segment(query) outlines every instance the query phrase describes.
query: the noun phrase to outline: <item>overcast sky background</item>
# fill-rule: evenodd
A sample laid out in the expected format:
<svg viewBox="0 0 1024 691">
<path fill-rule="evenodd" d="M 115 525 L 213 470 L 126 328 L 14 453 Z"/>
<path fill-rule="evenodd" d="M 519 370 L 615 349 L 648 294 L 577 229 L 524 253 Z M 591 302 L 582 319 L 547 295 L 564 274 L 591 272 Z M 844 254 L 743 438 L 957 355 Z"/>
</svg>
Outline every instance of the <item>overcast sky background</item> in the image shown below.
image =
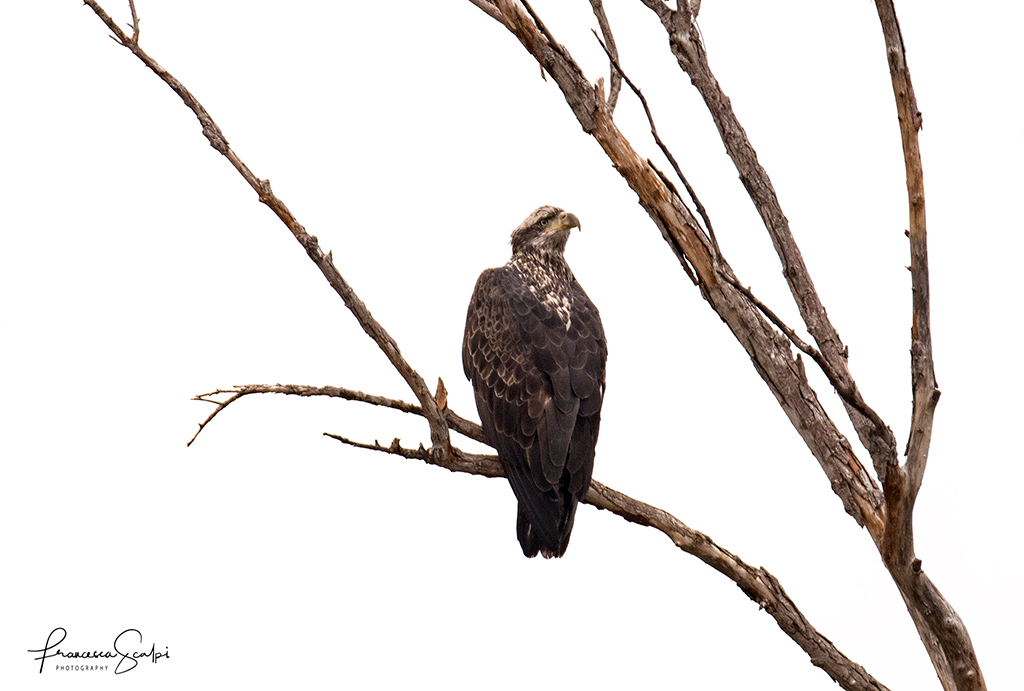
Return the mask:
<svg viewBox="0 0 1024 691">
<path fill-rule="evenodd" d="M 185 444 L 212 408 L 191 396 L 246 383 L 332 384 L 415 400 L 285 228 L 201 134 L 194 116 L 80 2 L 12 3 L 0 28 L 1 121 L 0 354 L 3 370 L 0 513 L 5 564 L 0 679 L 19 688 L 178 688 L 189 686 L 324 688 L 834 688 L 827 676 L 726 578 L 672 546 L 664 535 L 583 506 L 565 559 L 525 560 L 515 539 L 515 502 L 509 485 L 341 445 L 321 433 L 414 446 L 430 441 L 425 421 L 344 401 L 255 396 L 229 407 L 188 449 Z M 690 283 L 630 191 L 517 40 L 468 2 L 316 3 L 138 0 L 143 46 L 205 105 L 240 156 L 312 233 L 429 385 L 443 377 L 453 410 L 477 419 L 459 354 L 466 306 L 479 271 L 508 260 L 508 233 L 536 206 L 552 203 L 578 215 L 584 228 L 569 240 L 569 263 L 603 315 L 609 342 L 608 387 L 594 477 L 665 510 L 753 564 L 769 569 L 819 631 L 891 689 L 940 688 L 917 633 L 866 532 L 855 525 L 742 350 Z M 936 367 L 942 397 L 915 523 L 917 556 L 968 625 L 990 688 L 1009 688 L 1019 676 L 1020 571 L 1021 403 L 1018 368 L 1024 131 L 1019 32 L 1024 13 L 1016 3 L 903 2 L 897 6 L 922 113 Z M 881 30 L 870 1 L 774 3 L 706 0 L 700 20 L 711 63 L 771 178 L 866 398 L 904 443 L 908 434 L 910 295 L 903 161 Z M 712 217 L 724 253 L 744 283 L 794 327 L 799 322 L 771 244 L 695 91 L 671 57 L 661 25 L 640 2 L 608 2 L 623 66 L 649 98 L 660 129 Z M 171 657 L 114 679 L 111 672 L 39 672 L 32 653 L 56 626 L 68 630 L 64 650 L 109 650 L 117 634 L 132 627 Z M 534 7 L 592 80 L 608 75 L 588 3 L 534 0 Z M 639 152 L 666 170 L 635 98 L 624 90 L 615 118 Z M 818 376 L 819 395 L 870 466 L 829 386 Z M 125 26 L 127 2 L 104 5 Z"/>
</svg>

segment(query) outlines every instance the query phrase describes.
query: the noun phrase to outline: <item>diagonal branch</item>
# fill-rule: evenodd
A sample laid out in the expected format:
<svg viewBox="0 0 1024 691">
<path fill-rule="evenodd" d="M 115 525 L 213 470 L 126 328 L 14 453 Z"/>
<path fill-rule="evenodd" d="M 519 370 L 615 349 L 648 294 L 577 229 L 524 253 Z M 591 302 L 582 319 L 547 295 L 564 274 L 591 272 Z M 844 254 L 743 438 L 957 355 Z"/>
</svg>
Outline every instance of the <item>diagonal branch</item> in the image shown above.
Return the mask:
<svg viewBox="0 0 1024 691">
<path fill-rule="evenodd" d="M 720 259 L 722 255 L 709 217 L 705 208 L 700 201 L 692 187 L 683 173 L 674 156 L 659 135 L 648 103 L 642 92 L 626 74 L 619 63 L 618 58 L 612 47 L 607 46 L 594 32 L 599 43 L 613 65 L 615 72 L 621 76 L 640 101 L 649 123 L 652 135 L 656 143 L 669 162 L 677 176 L 684 186 L 704 224 L 714 248 L 716 256 Z"/>
<path fill-rule="evenodd" d="M 861 398 L 845 357 L 846 349 L 825 311 L 767 173 L 758 161 L 756 153 L 732 108 L 730 101 L 711 71 L 692 7 L 680 2 L 680 10 L 672 10 L 658 0 L 643 0 L 644 4 L 658 15 L 668 35 L 671 51 L 703 99 L 715 123 L 728 154 L 734 163 L 743 185 L 761 217 L 781 262 L 785 278 L 809 333 L 840 384 L 840 388 L 852 392 L 850 398 Z M 871 456 L 880 479 L 884 478 L 886 470 L 899 464 L 895 439 L 890 429 L 878 420 L 864 416 L 860 411 L 861 406 L 852 406 L 844 398 L 844 405 L 861 441 Z"/>
<path fill-rule="evenodd" d="M 445 454 L 450 443 L 448 430 L 440 409 L 422 378 L 408 363 L 401 354 L 396 342 L 372 316 L 366 306 L 336 268 L 331 254 L 325 254 L 319 246 L 317 238 L 309 234 L 285 205 L 272 191 L 269 181 L 257 178 L 230 147 L 222 131 L 199 101 L 175 78 L 140 48 L 136 42 L 125 34 L 95 0 L 84 1 L 114 34 L 119 43 L 127 48 L 170 87 L 197 117 L 211 146 L 225 157 L 257 193 L 260 201 L 268 206 L 288 228 L 337 293 L 365 331 L 377 344 L 411 389 L 425 410 L 434 453 Z"/>
</svg>

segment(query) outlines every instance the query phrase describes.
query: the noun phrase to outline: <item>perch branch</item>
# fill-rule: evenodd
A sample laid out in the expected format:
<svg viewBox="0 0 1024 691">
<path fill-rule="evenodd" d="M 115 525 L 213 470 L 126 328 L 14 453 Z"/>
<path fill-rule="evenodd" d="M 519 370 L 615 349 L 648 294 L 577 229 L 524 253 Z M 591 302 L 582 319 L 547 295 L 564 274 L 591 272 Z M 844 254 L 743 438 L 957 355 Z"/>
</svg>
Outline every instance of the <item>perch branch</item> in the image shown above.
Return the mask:
<svg viewBox="0 0 1024 691">
<path fill-rule="evenodd" d="M 259 200 L 270 208 L 287 227 L 344 302 L 364 330 L 376 343 L 409 386 L 424 409 L 429 426 L 433 453 L 444 455 L 449 445 L 448 429 L 440 409 L 422 378 L 408 363 L 401 354 L 396 342 L 372 316 L 366 306 L 336 268 L 332 256 L 323 252 L 316 237 L 309 234 L 285 205 L 272 191 L 269 181 L 257 178 L 230 147 L 222 131 L 199 101 L 180 82 L 141 49 L 137 43 L 125 34 L 95 0 L 84 1 L 114 34 L 121 45 L 127 48 L 172 89 L 195 115 L 212 147 L 227 158 L 232 165 L 258 194 Z"/>
<path fill-rule="evenodd" d="M 639 525 L 653 527 L 668 536 L 678 548 L 698 558 L 735 582 L 747 596 L 768 612 L 783 630 L 810 656 L 812 663 L 821 668 L 844 688 L 886 690 L 884 686 L 875 680 L 861 667 L 847 658 L 811 625 L 788 596 L 777 579 L 765 570 L 751 567 L 703 534 L 692 529 L 667 512 L 629 497 L 594 480 L 584 501 Z M 367 403 L 421 416 L 426 415 L 421 407 L 402 401 L 341 387 L 320 387 L 275 384 L 271 385 L 248 385 L 218 390 L 197 396 L 193 399 L 218 404 L 218 412 L 243 396 L 260 393 L 271 393 L 304 396 L 326 396 Z M 389 446 L 359 442 L 331 433 L 323 434 L 351 446 L 423 461 L 452 471 L 492 477 L 503 477 L 504 473 L 496 456 L 467 453 L 453 446 L 445 458 L 438 458 L 419 445 L 416 449 L 404 447 L 396 437 Z M 470 438 L 486 443 L 482 428 L 447 409 L 445 413 L 453 429 Z M 223 403 L 211 397 L 229 395 Z"/>
<path fill-rule="evenodd" d="M 783 630 L 810 656 L 812 663 L 822 669 L 845 689 L 886 691 L 886 687 L 878 682 L 860 666 L 850 660 L 812 626 L 788 596 L 776 578 L 763 568 L 753 568 L 703 534 L 694 530 L 667 512 L 629 497 L 594 480 L 584 502 L 617 515 L 632 523 L 655 528 L 668 536 L 679 549 L 698 558 L 736 583 L 746 595 L 769 613 Z M 336 397 L 394 409 L 424 417 L 423 409 L 410 403 L 340 387 L 320 387 L 275 384 L 271 385 L 246 385 L 202 394 L 193 399 L 216 403 L 219 411 L 245 395 L 264 393 Z M 504 473 L 496 456 L 467 453 L 453 446 L 450 453 L 439 459 L 421 446 L 414 448 L 403 447 L 397 437 L 387 447 L 376 441 L 370 445 L 325 431 L 324 435 L 351 446 L 423 461 L 452 471 L 491 477 L 503 477 Z M 445 413 L 453 429 L 470 438 L 486 443 L 481 427 L 446 408 Z M 210 398 L 220 395 L 230 396 L 223 404 Z"/>
<path fill-rule="evenodd" d="M 849 691 L 887 691 L 886 687 L 876 680 L 859 665 L 848 658 L 814 628 L 789 597 L 777 579 L 765 569 L 751 567 L 737 556 L 721 547 L 706 535 L 691 528 L 666 511 L 634 499 L 594 480 L 583 502 L 612 513 L 634 524 L 653 528 L 668 536 L 679 549 L 699 559 L 731 580 L 753 601 L 773 618 L 781 629 L 809 655 L 812 663 L 824 671 L 843 688 Z M 454 447 L 450 459 L 442 464 L 434 461 L 422 446 L 417 449 L 404 448 L 396 438 L 386 447 L 377 442 L 369 445 L 332 434 L 324 434 L 351 446 L 424 461 L 453 471 L 493 477 L 504 477 L 503 471 L 496 456 L 464 454 Z"/>
<path fill-rule="evenodd" d="M 584 501 L 600 509 L 607 510 L 633 523 L 654 528 L 668 536 L 678 548 L 698 558 L 735 582 L 747 596 L 768 612 L 783 630 L 810 656 L 812 663 L 821 668 L 845 689 L 886 689 L 861 667 L 847 658 L 809 623 L 785 592 L 778 580 L 764 569 L 751 567 L 703 534 L 694 530 L 667 512 L 629 497 L 594 480 Z M 330 433 L 323 434 L 351 446 L 423 461 L 452 471 L 492 477 L 505 476 L 494 455 L 469 454 L 453 446 L 445 459 L 435 459 L 424 447 L 412 448 L 403 447 L 397 438 L 388 447 L 376 442 L 368 444 Z M 424 416 L 422 408 L 406 402 L 339 387 L 319 387 L 274 384 L 241 386 L 200 395 L 193 400 L 208 400 L 215 395 L 229 395 L 228 401 L 218 404 L 223 408 L 244 395 L 263 393 L 337 397 Z M 445 414 L 452 428 L 470 438 L 486 443 L 481 427 L 446 408 Z"/>
</svg>

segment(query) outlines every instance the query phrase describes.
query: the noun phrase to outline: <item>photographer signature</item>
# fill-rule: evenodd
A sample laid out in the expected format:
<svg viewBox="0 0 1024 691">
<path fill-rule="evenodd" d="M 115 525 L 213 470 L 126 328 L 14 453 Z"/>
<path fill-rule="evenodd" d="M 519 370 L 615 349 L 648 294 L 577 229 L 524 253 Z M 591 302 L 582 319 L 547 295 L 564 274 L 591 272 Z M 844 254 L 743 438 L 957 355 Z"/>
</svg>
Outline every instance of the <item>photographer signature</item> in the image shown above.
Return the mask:
<svg viewBox="0 0 1024 691">
<path fill-rule="evenodd" d="M 67 631 L 62 627 L 57 627 L 51 631 L 43 648 L 35 650 L 27 650 L 31 653 L 42 653 L 34 659 L 40 661 L 40 672 L 41 674 L 48 658 L 84 659 L 118 659 L 114 670 L 114 674 L 120 674 L 133 670 L 138 664 L 140 659 L 149 658 L 154 664 L 160 659 L 169 657 L 169 652 L 166 646 L 164 652 L 157 652 L 153 643 L 149 651 L 130 651 L 126 649 L 133 645 L 133 639 L 138 638 L 137 643 L 141 644 L 143 640 L 141 632 L 136 629 L 126 629 L 114 639 L 113 651 L 63 651 L 57 647 L 67 638 Z"/>
</svg>

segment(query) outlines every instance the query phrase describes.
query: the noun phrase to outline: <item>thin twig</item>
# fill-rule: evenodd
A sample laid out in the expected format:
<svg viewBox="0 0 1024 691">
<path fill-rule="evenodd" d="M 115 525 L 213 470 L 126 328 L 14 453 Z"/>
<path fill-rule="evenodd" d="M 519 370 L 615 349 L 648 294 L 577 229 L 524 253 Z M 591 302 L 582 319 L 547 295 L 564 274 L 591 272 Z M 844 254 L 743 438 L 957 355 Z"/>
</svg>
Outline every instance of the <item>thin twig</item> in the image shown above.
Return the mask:
<svg viewBox="0 0 1024 691">
<path fill-rule="evenodd" d="M 385 447 L 375 440 L 373 444 L 369 444 L 352 440 L 342 436 L 326 432 L 324 435 L 354 447 L 397 455 L 410 459 L 423 461 L 428 464 L 447 469 L 452 472 L 459 472 L 486 477 L 504 477 L 504 472 L 496 456 L 491 455 L 467 453 L 453 446 L 450 453 L 444 458 L 437 458 L 421 446 L 415 449 L 402 447 L 399 439 L 395 438 L 389 446 Z"/>
<path fill-rule="evenodd" d="M 520 1 L 541 32 L 547 40 L 552 48 L 564 57 L 566 57 L 564 49 L 557 41 L 531 6 L 528 0 L 520 0 Z"/>
<path fill-rule="evenodd" d="M 702 280 L 695 272 L 683 248 L 674 236 L 669 233 L 665 233 L 665 238 L 675 252 L 685 273 L 695 286 L 702 286 Z M 674 184 L 654 163 L 649 157 L 646 162 L 656 174 L 662 182 L 681 203 L 683 203 L 680 195 Z"/>
<path fill-rule="evenodd" d="M 704 207 L 686 178 L 671 152 L 659 135 L 648 103 L 641 91 L 626 74 L 618 62 L 617 55 L 613 54 L 597 34 L 592 30 L 596 38 L 610 60 L 615 71 L 620 74 L 627 84 L 640 100 L 647 117 L 653 137 L 687 191 L 704 223 L 718 259 L 720 260 L 722 256 L 710 219 Z"/>
<path fill-rule="evenodd" d="M 848 383 L 839 377 L 828 362 L 817 349 L 804 341 L 767 306 L 756 297 L 748 287 L 744 287 L 736 278 L 727 274 L 725 279 L 745 296 L 800 350 L 809 356 L 819 367 L 843 401 L 871 420 L 877 426 L 885 426 L 878 413 L 868 406 L 856 388 L 849 387 Z"/>
<path fill-rule="evenodd" d="M 822 364 L 823 360 L 819 351 L 804 341 L 766 305 L 753 294 L 750 288 L 744 286 L 732 276 L 728 276 L 727 281 L 748 298 L 776 327 L 780 329 L 797 348 L 812 358 L 823 370 L 828 366 Z"/>
<path fill-rule="evenodd" d="M 222 402 L 211 400 L 205 397 L 214 394 L 205 394 L 193 398 L 193 400 L 199 400 L 215 404 L 217 407 L 204 421 L 199 424 L 199 428 L 191 439 L 186 443 L 189 447 L 210 422 L 223 410 L 229 405 L 246 394 L 239 393 L 232 396 L 227 400 Z"/>
<path fill-rule="evenodd" d="M 215 404 L 218 408 L 200 425 L 200 429 L 188 444 L 192 443 L 207 424 L 222 410 L 232 403 L 246 395 L 257 394 L 281 394 L 305 397 L 323 396 L 355 401 L 392 409 L 425 417 L 423 410 L 420 406 L 400 400 L 335 386 L 316 387 L 305 385 L 275 384 L 253 384 L 234 387 L 226 390 L 220 389 L 195 396 L 192 400 Z M 486 444 L 482 429 L 477 425 L 463 418 L 447 407 L 443 411 L 444 417 L 451 429 L 467 437 Z M 213 396 L 229 395 L 229 399 L 222 401 L 215 400 Z"/>
<path fill-rule="evenodd" d="M 404 412 L 424 416 L 422 408 L 406 402 L 335 386 L 317 387 L 301 385 L 290 385 L 275 384 L 271 385 L 251 385 L 237 386 L 227 390 L 220 389 L 195 396 L 192 400 L 211 403 L 217 406 L 214 412 L 199 425 L 199 429 L 187 445 L 190 446 L 207 425 L 223 410 L 231 404 L 247 395 L 268 393 L 294 395 L 303 397 L 322 396 L 341 398 L 394 409 Z M 219 401 L 212 397 L 228 395 L 227 400 Z"/>
<path fill-rule="evenodd" d="M 411 449 L 402 447 L 400 443 L 400 439 L 396 437 L 388 447 L 384 447 L 376 439 L 372 445 L 352 440 L 332 433 L 324 432 L 323 435 L 342 442 L 348 445 L 358 448 L 385 452 L 407 458 L 429 461 L 431 456 L 421 444 L 417 449 Z"/>
</svg>

